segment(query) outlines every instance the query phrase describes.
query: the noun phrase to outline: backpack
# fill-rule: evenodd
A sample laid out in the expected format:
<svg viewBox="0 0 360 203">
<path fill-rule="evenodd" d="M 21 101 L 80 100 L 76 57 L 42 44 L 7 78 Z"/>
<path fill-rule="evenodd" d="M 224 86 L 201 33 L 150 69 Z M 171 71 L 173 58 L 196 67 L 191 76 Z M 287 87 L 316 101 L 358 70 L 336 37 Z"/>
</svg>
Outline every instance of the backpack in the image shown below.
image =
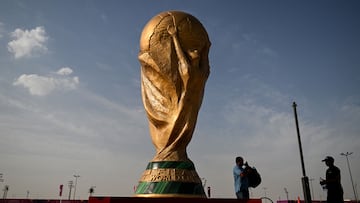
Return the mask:
<svg viewBox="0 0 360 203">
<path fill-rule="evenodd" d="M 248 166 L 245 168 L 245 172 L 246 171 L 249 183 L 249 187 L 256 188 L 259 184 L 260 186 L 261 181 L 261 177 L 259 173 L 258 172 L 255 167 L 252 167 Z"/>
</svg>

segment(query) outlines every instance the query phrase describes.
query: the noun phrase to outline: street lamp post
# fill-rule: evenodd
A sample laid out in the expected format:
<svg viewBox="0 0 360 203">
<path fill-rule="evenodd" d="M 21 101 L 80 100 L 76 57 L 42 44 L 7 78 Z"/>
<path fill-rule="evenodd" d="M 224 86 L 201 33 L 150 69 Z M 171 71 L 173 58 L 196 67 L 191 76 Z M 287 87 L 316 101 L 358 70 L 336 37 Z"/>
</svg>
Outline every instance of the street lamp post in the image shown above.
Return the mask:
<svg viewBox="0 0 360 203">
<path fill-rule="evenodd" d="M 289 202 L 289 197 L 288 193 L 287 188 L 284 188 L 284 190 L 286 194 L 287 202 Z"/>
<path fill-rule="evenodd" d="M 69 188 L 69 192 L 68 199 L 69 201 L 71 197 L 71 192 L 73 185 L 73 181 L 69 181 L 68 184 Z"/>
<path fill-rule="evenodd" d="M 75 201 L 76 190 L 77 184 L 77 180 L 80 176 L 81 175 L 76 175 L 75 173 L 74 178 L 75 176 L 75 180 L 74 191 L 73 198 Z"/>
<path fill-rule="evenodd" d="M 355 188 L 353 181 L 352 175 L 350 167 L 350 165 L 348 157 L 350 155 L 354 153 L 352 152 L 345 152 L 347 153 L 342 153 L 339 155 L 345 156 L 347 160 L 347 163 L 350 177 L 352 185 L 353 191 L 354 193 L 355 201 L 358 202 L 357 196 Z"/>
<path fill-rule="evenodd" d="M 293 104 L 294 113 L 296 128 L 297 132 L 297 136 L 298 140 L 299 148 L 301 163 L 303 176 L 302 178 L 302 182 L 304 197 L 305 203 L 310 203 L 312 202 L 309 185 L 309 180 L 307 176 L 306 175 L 304 162 L 303 155 L 302 147 L 301 143 L 300 132 L 298 122 L 297 111 L 296 109 L 297 105 L 294 101 Z"/>
</svg>

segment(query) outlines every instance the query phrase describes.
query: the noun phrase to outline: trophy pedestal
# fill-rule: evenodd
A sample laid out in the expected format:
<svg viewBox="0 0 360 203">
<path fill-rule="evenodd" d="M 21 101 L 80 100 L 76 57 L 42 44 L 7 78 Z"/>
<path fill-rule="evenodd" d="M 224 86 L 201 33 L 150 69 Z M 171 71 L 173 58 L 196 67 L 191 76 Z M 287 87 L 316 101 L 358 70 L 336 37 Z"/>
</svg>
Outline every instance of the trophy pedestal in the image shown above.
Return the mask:
<svg viewBox="0 0 360 203">
<path fill-rule="evenodd" d="M 146 169 L 143 174 L 136 189 L 135 194 L 136 197 L 177 197 L 200 198 L 206 198 L 202 183 L 195 169 L 194 164 L 190 161 L 161 161 L 157 162 L 149 162 Z"/>
</svg>

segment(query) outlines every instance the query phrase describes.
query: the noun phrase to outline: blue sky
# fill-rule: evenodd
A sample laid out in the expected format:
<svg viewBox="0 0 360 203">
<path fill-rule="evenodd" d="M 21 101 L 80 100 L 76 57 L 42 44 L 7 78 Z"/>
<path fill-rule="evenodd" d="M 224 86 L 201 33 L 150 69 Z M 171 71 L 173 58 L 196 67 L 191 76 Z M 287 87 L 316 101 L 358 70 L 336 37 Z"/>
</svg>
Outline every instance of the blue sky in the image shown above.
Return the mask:
<svg viewBox="0 0 360 203">
<path fill-rule="evenodd" d="M 168 10 L 179 10 L 187 12 L 198 18 L 207 30 L 212 44 L 209 55 L 211 72 L 206 85 L 204 99 L 193 138 L 188 147 L 189 157 L 195 164 L 198 173 L 212 189 L 212 196 L 219 198 L 234 198 L 232 171 L 235 157 L 241 155 L 262 174 L 263 182 L 258 188 L 251 190 L 251 197 L 256 198 L 266 195 L 274 200 L 286 198 L 284 188 L 288 189 L 290 198 L 302 197 L 301 166 L 292 105 L 293 100 L 297 102 L 301 136 L 307 176 L 313 180 L 311 184 L 315 199 L 325 199 L 326 195 L 318 184 L 319 178 L 325 176 L 326 166 L 320 161 L 327 155 L 334 156 L 336 165 L 342 170 L 342 182 L 345 192 L 345 198 L 354 198 L 345 157 L 339 155 L 344 152 L 354 152 L 349 158 L 354 182 L 360 185 L 360 87 L 360 3 L 356 1 L 189 1 L 67 1 L 30 1 L 6 0 L 0 2 L 0 168 L 4 180 L 0 186 L 9 185 L 8 197 L 24 198 L 28 190 L 31 198 L 57 198 L 59 184 L 65 184 L 64 194 L 68 193 L 67 182 L 73 179 L 73 174 L 79 174 L 76 197 L 86 199 L 90 186 L 96 186 L 94 195 L 132 196 L 133 190 L 146 166 L 155 154 L 148 130 L 147 121 L 141 100 L 140 87 L 140 65 L 137 59 L 141 31 L 147 21 L 160 12 Z"/>
</svg>

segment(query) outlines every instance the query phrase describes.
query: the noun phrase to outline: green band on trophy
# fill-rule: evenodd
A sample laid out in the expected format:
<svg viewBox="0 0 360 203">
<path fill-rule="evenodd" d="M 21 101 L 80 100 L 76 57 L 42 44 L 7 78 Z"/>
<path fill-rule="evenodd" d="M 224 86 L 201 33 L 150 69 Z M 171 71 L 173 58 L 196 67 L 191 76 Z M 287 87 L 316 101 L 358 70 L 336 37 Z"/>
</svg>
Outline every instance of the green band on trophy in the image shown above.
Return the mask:
<svg viewBox="0 0 360 203">
<path fill-rule="evenodd" d="M 136 192 L 136 194 L 169 194 L 167 195 L 176 194 L 195 195 L 199 195 L 203 196 L 204 192 L 201 183 L 194 183 L 174 182 L 141 182 L 138 186 Z"/>
</svg>

